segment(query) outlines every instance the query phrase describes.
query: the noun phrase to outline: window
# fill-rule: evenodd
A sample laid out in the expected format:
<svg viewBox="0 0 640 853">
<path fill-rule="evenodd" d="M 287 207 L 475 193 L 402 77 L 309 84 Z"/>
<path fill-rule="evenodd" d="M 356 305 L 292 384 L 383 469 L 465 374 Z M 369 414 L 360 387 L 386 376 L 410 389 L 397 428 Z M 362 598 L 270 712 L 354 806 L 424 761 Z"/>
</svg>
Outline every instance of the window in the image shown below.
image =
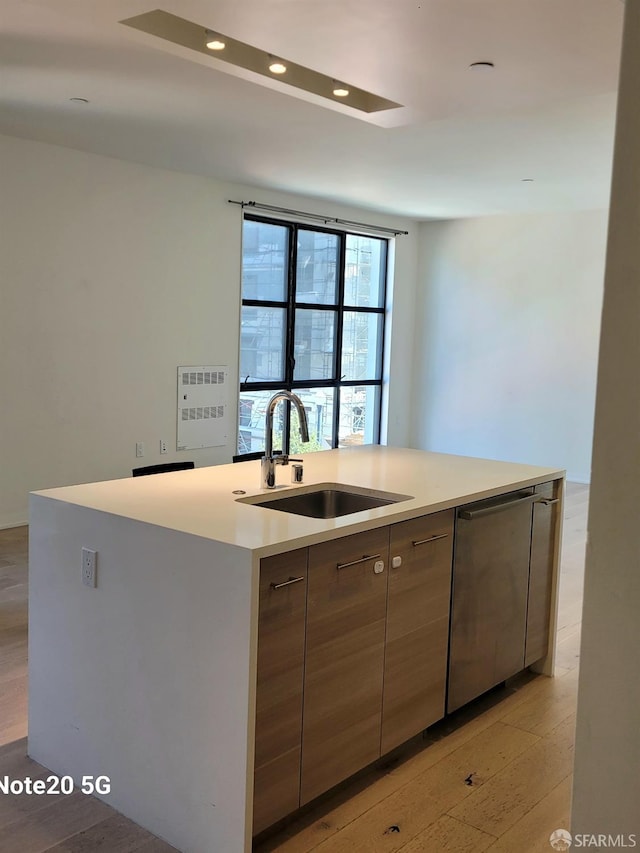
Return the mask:
<svg viewBox="0 0 640 853">
<path fill-rule="evenodd" d="M 291 453 L 379 442 L 387 254 L 387 240 L 372 237 L 246 216 L 243 225 L 242 290 L 238 454 L 264 453 L 264 427 L 266 404 L 276 390 L 289 389 L 300 397 L 308 416 L 310 443 L 301 446 L 293 411 L 293 429 L 289 433 L 287 403 L 280 403 L 274 424 L 274 446 Z"/>
</svg>

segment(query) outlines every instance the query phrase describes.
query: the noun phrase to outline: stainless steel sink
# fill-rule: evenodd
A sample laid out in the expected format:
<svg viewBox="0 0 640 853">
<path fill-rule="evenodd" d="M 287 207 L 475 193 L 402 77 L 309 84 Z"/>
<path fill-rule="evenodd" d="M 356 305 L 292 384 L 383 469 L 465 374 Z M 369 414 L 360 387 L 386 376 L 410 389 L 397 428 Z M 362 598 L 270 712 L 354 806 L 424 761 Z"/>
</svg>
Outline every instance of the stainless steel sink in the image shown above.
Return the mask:
<svg viewBox="0 0 640 853">
<path fill-rule="evenodd" d="M 316 518 L 327 519 L 339 517 L 411 499 L 411 496 L 361 488 L 354 486 L 329 483 L 323 483 L 313 486 L 287 490 L 277 495 L 261 495 L 238 499 L 238 502 L 289 513 Z"/>
</svg>

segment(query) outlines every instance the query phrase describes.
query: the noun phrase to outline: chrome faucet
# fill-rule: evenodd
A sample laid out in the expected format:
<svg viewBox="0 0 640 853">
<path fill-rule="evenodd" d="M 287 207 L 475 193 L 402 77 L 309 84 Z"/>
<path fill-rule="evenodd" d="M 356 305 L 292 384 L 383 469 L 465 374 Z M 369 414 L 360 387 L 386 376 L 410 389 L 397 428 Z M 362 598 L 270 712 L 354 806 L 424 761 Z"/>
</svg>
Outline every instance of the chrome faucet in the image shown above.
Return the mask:
<svg viewBox="0 0 640 853">
<path fill-rule="evenodd" d="M 265 454 L 261 461 L 261 488 L 275 488 L 276 483 L 275 470 L 275 465 L 288 465 L 290 456 L 284 454 L 273 455 L 273 431 L 274 411 L 277 404 L 280 400 L 288 400 L 295 405 L 298 413 L 300 435 L 303 442 L 309 442 L 308 425 L 305 409 L 299 397 L 288 391 L 280 391 L 272 396 L 266 408 L 265 423 Z"/>
</svg>

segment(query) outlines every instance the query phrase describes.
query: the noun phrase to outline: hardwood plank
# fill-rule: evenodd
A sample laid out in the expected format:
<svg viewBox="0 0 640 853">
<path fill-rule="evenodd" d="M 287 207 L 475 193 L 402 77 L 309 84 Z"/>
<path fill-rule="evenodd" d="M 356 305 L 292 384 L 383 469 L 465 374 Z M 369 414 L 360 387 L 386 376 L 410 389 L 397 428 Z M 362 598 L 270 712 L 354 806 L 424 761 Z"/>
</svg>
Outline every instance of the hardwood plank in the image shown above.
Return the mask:
<svg viewBox="0 0 640 853">
<path fill-rule="evenodd" d="M 0 629 L 13 628 L 17 626 L 24 626 L 27 622 L 27 618 L 28 614 L 27 609 L 26 596 L 21 593 L 16 600 L 12 600 L 11 596 L 4 590 L 0 604 Z"/>
<path fill-rule="evenodd" d="M 481 853 L 491 848 L 495 838 L 455 819 L 448 815 L 442 815 L 439 819 L 412 840 L 401 849 L 402 853 L 447 853 Z M 512 850 L 527 849 L 523 847 Z"/>
<path fill-rule="evenodd" d="M 24 718 L 14 724 L 0 728 L 0 747 L 25 737 L 27 733 L 27 718 L 25 713 Z"/>
<path fill-rule="evenodd" d="M 0 749 L 0 773 L 7 776 L 11 779 L 23 780 L 28 777 L 33 780 L 45 780 L 52 773 L 26 755 L 26 738 L 22 738 Z M 0 840 L 7 826 L 36 811 L 50 806 L 57 800 L 62 799 L 57 795 L 30 795 L 26 793 L 0 796 Z"/>
<path fill-rule="evenodd" d="M 9 740 L 8 732 L 22 726 L 26 727 L 27 711 L 27 679 L 26 675 L 4 680 L 0 694 L 0 739 L 5 743 Z M 26 730 L 19 736 L 21 737 L 25 734 Z"/>
<path fill-rule="evenodd" d="M 560 828 L 569 828 L 572 787 L 572 773 L 568 776 L 547 794 L 492 845 L 487 849 L 492 853 L 512 853 L 525 850 L 529 853 L 550 853 L 549 837 L 554 830 Z"/>
<path fill-rule="evenodd" d="M 543 695 L 527 700 L 508 712 L 501 718 L 502 722 L 524 729 L 534 734 L 542 736 L 550 733 L 560 724 L 575 713 L 577 702 L 577 692 L 578 668 L 568 670 L 567 675 L 550 679 L 549 688 Z"/>
<path fill-rule="evenodd" d="M 25 815 L 4 826 L 0 835 L 0 846 L 3 853 L 43 853 L 57 844 L 107 818 L 113 811 L 110 807 L 96 799 L 77 792 L 67 796 L 61 795 L 47 806 Z"/>
<path fill-rule="evenodd" d="M 539 802 L 546 794 L 572 772 L 575 722 L 575 714 L 555 728 L 552 733 L 535 744 L 516 760 L 512 762 L 485 785 L 449 811 L 451 815 L 485 832 L 500 837 Z"/>
<path fill-rule="evenodd" d="M 0 768 L 3 774 L 13 775 L 17 774 L 22 775 L 30 775 L 33 773 L 38 772 L 41 766 L 27 755 L 27 737 L 22 737 L 4 745 L 0 746 Z M 0 806 L 4 800 L 0 799 Z"/>
<path fill-rule="evenodd" d="M 162 840 L 154 837 L 149 841 L 145 843 L 140 847 L 136 849 L 135 853 L 179 853 L 175 848 Z"/>
<path fill-rule="evenodd" d="M 114 813 L 104 820 L 60 843 L 47 849 L 47 853 L 89 853 L 89 851 L 103 851 L 103 853 L 137 853 L 143 845 L 156 840 L 153 835 L 118 813 Z M 173 850 L 169 846 L 165 845 L 167 850 Z"/>
<path fill-rule="evenodd" d="M 557 644 L 556 651 L 556 665 L 570 669 L 578 668 L 580 657 L 580 635 L 578 634 L 569 637 Z"/>
<path fill-rule="evenodd" d="M 17 549 L 24 553 L 28 548 L 28 525 L 21 525 L 21 526 L 0 530 L 0 535 L 3 546 L 3 550 L 9 553 L 13 550 Z"/>
<path fill-rule="evenodd" d="M 17 679 L 23 679 L 26 683 L 27 671 L 27 637 L 26 630 L 21 627 L 0 632 L 0 647 L 0 686 Z M 2 722 L 0 722 L 0 728 L 2 728 Z"/>
<path fill-rule="evenodd" d="M 540 739 L 530 733 L 496 722 L 441 761 L 398 789 L 364 814 L 359 821 L 350 824 L 318 847 L 318 853 L 348 853 L 355 850 L 365 850 L 369 853 L 400 850 L 404 844 L 422 832 L 446 812 L 484 786 L 494 775 L 507 766 L 518 756 L 532 748 Z M 389 829 L 395 826 L 399 828 L 399 833 Z"/>
</svg>

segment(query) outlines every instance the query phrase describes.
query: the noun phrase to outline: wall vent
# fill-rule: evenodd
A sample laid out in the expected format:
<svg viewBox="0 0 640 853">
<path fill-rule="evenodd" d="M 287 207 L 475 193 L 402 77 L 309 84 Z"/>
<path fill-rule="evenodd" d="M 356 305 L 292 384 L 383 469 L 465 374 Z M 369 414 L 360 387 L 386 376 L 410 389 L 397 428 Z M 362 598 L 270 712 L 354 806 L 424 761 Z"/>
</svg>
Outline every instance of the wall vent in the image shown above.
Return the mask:
<svg viewBox="0 0 640 853">
<path fill-rule="evenodd" d="M 227 400 L 228 368 L 224 366 L 178 366 L 177 435 L 177 450 L 184 450 L 227 445 L 228 436 L 228 407 Z"/>
<path fill-rule="evenodd" d="M 225 405 L 220 405 L 218 406 L 181 408 L 181 417 L 182 421 L 216 418 L 221 418 L 225 416 Z"/>
<path fill-rule="evenodd" d="M 225 372 L 221 370 L 195 370 L 182 373 L 182 384 L 191 386 L 196 385 L 215 385 L 224 384 L 225 380 Z"/>
</svg>

